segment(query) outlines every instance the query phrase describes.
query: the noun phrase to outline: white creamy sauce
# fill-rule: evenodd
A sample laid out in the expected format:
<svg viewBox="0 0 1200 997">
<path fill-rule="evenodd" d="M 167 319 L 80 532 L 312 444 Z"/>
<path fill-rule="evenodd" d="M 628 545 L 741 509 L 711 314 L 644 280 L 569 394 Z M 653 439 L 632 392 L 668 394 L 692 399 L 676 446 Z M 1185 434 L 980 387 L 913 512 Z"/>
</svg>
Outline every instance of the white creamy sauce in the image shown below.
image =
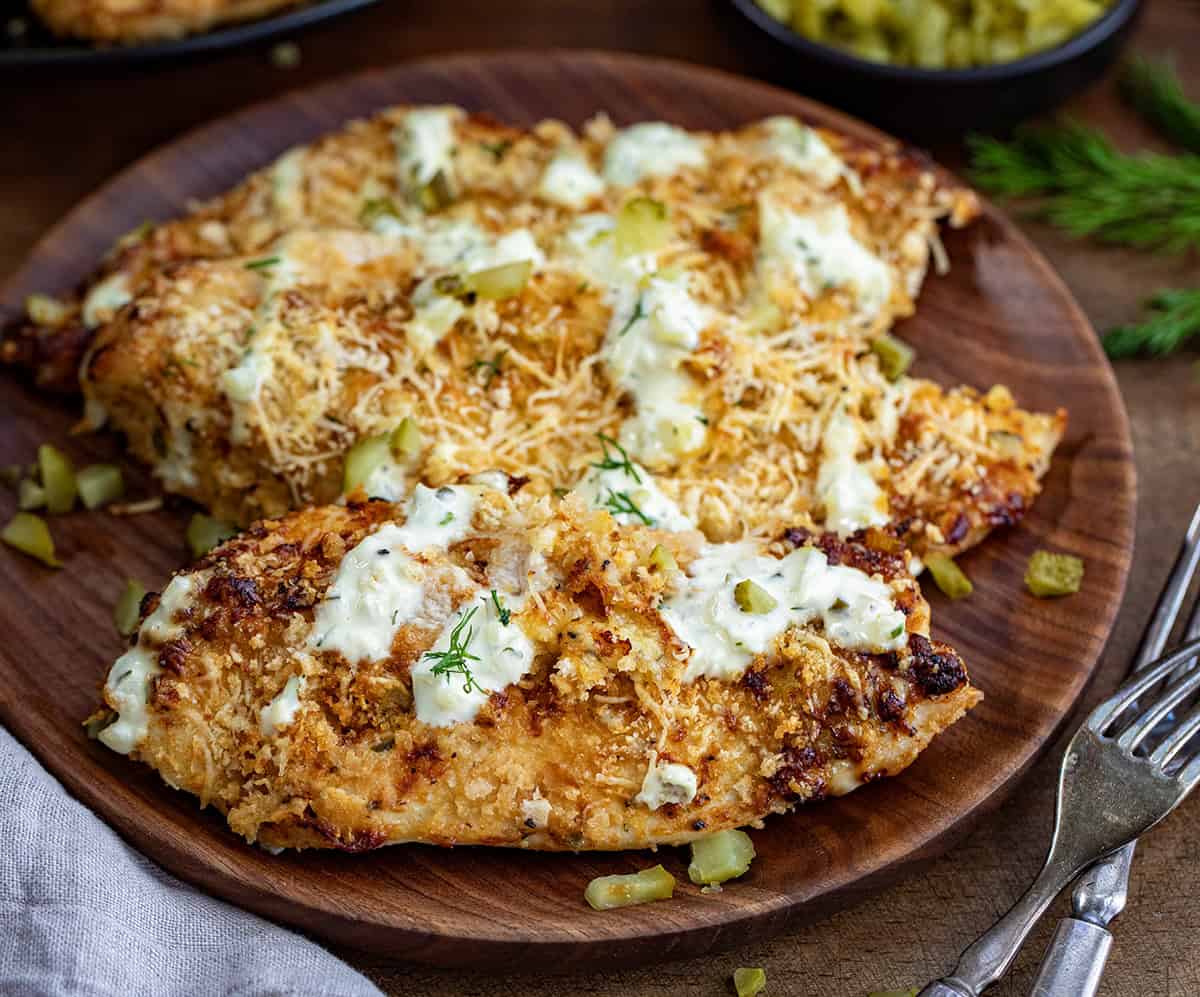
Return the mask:
<svg viewBox="0 0 1200 997">
<path fill-rule="evenodd" d="M 392 134 L 397 160 L 397 174 L 403 187 L 418 188 L 428 184 L 441 171 L 448 181 L 452 174 L 452 157 L 456 142 L 455 131 L 456 112 L 450 108 L 435 107 L 410 110 Z"/>
<path fill-rule="evenodd" d="M 852 418 L 839 408 L 835 411 L 825 428 L 822 440 L 823 454 L 816 485 L 818 502 L 825 508 L 825 528 L 843 537 L 865 527 L 885 525 L 889 520 L 888 497 L 875 480 L 868 466 L 856 458 L 861 445 L 861 433 Z"/>
<path fill-rule="evenodd" d="M 508 594 L 498 594 L 503 605 L 514 615 L 504 624 L 488 590 L 480 590 L 476 597 L 451 616 L 432 648 L 421 657 L 411 670 L 415 708 L 417 719 L 432 726 L 445 726 L 472 721 L 491 694 L 519 680 L 531 668 L 534 652 L 532 643 L 521 628 L 516 615 L 524 601 Z M 464 661 L 470 675 L 452 669 L 438 674 L 440 655 L 450 650 L 452 640 L 470 657 Z"/>
<path fill-rule="evenodd" d="M 521 802 L 521 814 L 523 822 L 530 828 L 539 830 L 548 827 L 551 811 L 551 805 L 548 799 L 543 798 L 539 789 L 535 789 L 533 796 Z"/>
<path fill-rule="evenodd" d="M 659 761 L 656 752 L 651 751 L 651 759 L 640 791 L 634 798 L 634 802 L 641 804 L 652 810 L 656 810 L 667 804 L 686 804 L 694 800 L 698 789 L 698 779 L 696 773 L 686 765 Z"/>
<path fill-rule="evenodd" d="M 412 297 L 414 316 L 405 325 L 407 338 L 415 354 L 421 356 L 432 350 L 466 312 L 464 305 L 456 298 L 436 293 L 434 278 L 429 278 L 417 286 Z"/>
<path fill-rule="evenodd" d="M 700 409 L 688 401 L 697 391 L 692 380 L 678 369 L 682 361 L 699 344 L 700 332 L 715 319 L 711 310 L 693 300 L 688 291 L 685 276 L 673 281 L 655 277 L 619 287 L 613 296 L 615 303 L 602 354 L 615 381 L 633 396 L 637 406 L 636 416 L 623 424 L 620 434 L 622 445 L 641 460 L 656 468 L 676 463 L 681 456 L 699 451 L 708 435 Z"/>
<path fill-rule="evenodd" d="M 646 176 L 670 175 L 685 167 L 702 167 L 708 162 L 704 145 L 696 138 L 680 128 L 660 122 L 649 122 L 635 125 L 620 131 L 609 144 L 604 154 L 604 177 L 610 183 L 623 186 L 635 184 Z"/>
<path fill-rule="evenodd" d="M 574 209 L 579 209 L 604 192 L 605 183 L 580 152 L 564 151 L 555 155 L 546 167 L 538 184 L 537 193 L 546 200 Z"/>
<path fill-rule="evenodd" d="M 131 294 L 128 275 L 119 271 L 96 283 L 88 292 L 82 304 L 82 317 L 85 325 L 90 329 L 95 328 L 112 319 L 116 312 L 131 300 Z"/>
<path fill-rule="evenodd" d="M 761 263 L 769 273 L 781 271 L 792 276 L 805 294 L 811 298 L 826 290 L 838 288 L 852 292 L 858 311 L 868 319 L 878 314 L 890 298 L 892 282 L 890 268 L 856 239 L 850 229 L 850 219 L 843 205 L 837 203 L 814 207 L 802 212 L 792 210 L 779 204 L 769 195 L 761 195 L 759 201 Z"/>
<path fill-rule="evenodd" d="M 702 676 L 726 680 L 737 679 L 756 655 L 768 651 L 776 638 L 790 627 L 821 619 L 828 641 L 845 649 L 878 652 L 897 649 L 906 644 L 905 615 L 895 607 L 890 587 L 859 570 L 841 565 L 830 565 L 824 553 L 814 548 L 801 548 L 780 559 L 762 554 L 754 542 L 711 544 L 690 567 L 679 592 L 665 602 L 660 613 L 676 635 L 693 650 L 683 679 L 690 682 Z M 762 613 L 743 611 L 735 597 L 735 586 L 747 579 L 775 600 L 774 608 Z"/>
<path fill-rule="evenodd" d="M 444 548 L 469 534 L 477 489 L 465 486 L 444 487 L 434 490 L 418 483 L 409 502 L 404 526 L 388 523 L 366 537 L 343 557 L 333 582 L 316 610 L 307 646 L 316 651 L 337 651 L 351 663 L 388 657 L 398 628 L 419 618 L 425 602 L 425 567 L 410 555 L 431 548 Z"/>
<path fill-rule="evenodd" d="M 522 228 L 511 231 L 490 242 L 485 242 L 469 249 L 461 258 L 461 269 L 467 273 L 473 273 L 507 264 L 527 261 L 532 262 L 535 268 L 539 268 L 545 264 L 545 257 L 530 231 Z"/>
<path fill-rule="evenodd" d="M 304 216 L 304 204 L 303 193 L 305 148 L 298 147 L 288 151 L 276 161 L 270 172 L 271 206 L 280 223 L 284 226 L 295 226 Z"/>
<path fill-rule="evenodd" d="M 158 655 L 163 644 L 179 636 L 184 629 L 173 619 L 187 608 L 194 594 L 203 590 L 212 574 L 208 571 L 174 576 L 162 593 L 157 608 L 141 625 L 137 643 L 118 658 L 111 667 L 105 686 L 109 701 L 114 704 L 119 716 L 117 720 L 100 732 L 99 740 L 113 750 L 126 755 L 134 749 L 146 734 L 148 722 L 147 709 L 152 680 L 159 674 Z"/>
<path fill-rule="evenodd" d="M 408 468 L 389 458 L 377 465 L 367 477 L 362 486 L 368 497 L 382 499 L 392 502 L 399 501 L 409 493 Z"/>
<path fill-rule="evenodd" d="M 292 676 L 287 681 L 284 687 L 260 713 L 260 730 L 264 736 L 273 736 L 277 731 L 293 722 L 300 708 L 300 696 L 306 684 L 303 676 Z"/>
<path fill-rule="evenodd" d="M 848 170 L 841 159 L 833 152 L 816 131 L 794 118 L 786 116 L 776 116 L 766 119 L 763 123 L 768 135 L 764 144 L 768 153 L 794 169 L 807 175 L 823 188 L 831 187 Z"/>
<path fill-rule="evenodd" d="M 573 490 L 595 508 L 604 508 L 611 512 L 618 523 L 625 525 L 645 525 L 664 530 L 679 531 L 695 529 L 695 525 L 660 488 L 650 473 L 637 464 L 632 464 L 633 474 L 627 469 L 591 467 Z M 641 512 L 645 519 L 630 511 L 620 512 L 630 502 Z"/>
<path fill-rule="evenodd" d="M 168 404 L 165 412 L 166 416 L 167 430 L 165 442 L 166 456 L 162 458 L 154 465 L 153 474 L 171 490 L 181 490 L 197 486 L 198 480 L 193 460 L 192 436 L 187 427 L 188 421 L 186 416 L 172 411 Z"/>
</svg>

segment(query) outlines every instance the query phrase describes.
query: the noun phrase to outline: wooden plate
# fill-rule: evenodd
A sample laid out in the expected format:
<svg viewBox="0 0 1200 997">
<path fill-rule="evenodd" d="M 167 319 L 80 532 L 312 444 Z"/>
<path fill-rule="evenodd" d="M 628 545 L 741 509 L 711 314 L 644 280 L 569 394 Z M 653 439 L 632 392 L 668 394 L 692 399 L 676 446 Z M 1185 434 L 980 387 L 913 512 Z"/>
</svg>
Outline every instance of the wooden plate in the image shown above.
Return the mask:
<svg viewBox="0 0 1200 997">
<path fill-rule="evenodd" d="M 303 6 L 279 12 L 255 20 L 217 26 L 211 30 L 176 39 L 160 40 L 134 45 L 101 45 L 55 36 L 32 9 L 21 2 L 3 12 L 25 22 L 28 31 L 16 37 L 0 38 L 0 70 L 21 68 L 114 65 L 183 57 L 267 40 L 306 29 L 329 19 L 372 4 L 378 0 L 315 0 Z"/>
<path fill-rule="evenodd" d="M 1040 408 L 1069 407 L 1072 423 L 1039 503 L 1019 530 L 1000 533 L 963 560 L 976 586 L 974 597 L 952 605 L 934 595 L 934 631 L 958 646 L 986 700 L 900 777 L 768 822 L 754 837 L 760 855 L 748 877 L 706 897 L 687 884 L 683 849 L 665 849 L 657 856 L 684 881 L 673 901 L 601 915 L 582 903 L 583 886 L 596 875 L 645 867 L 649 854 L 563 856 L 464 848 L 395 847 L 368 855 L 310 854 L 272 857 L 243 843 L 193 799 L 164 787 L 157 775 L 86 740 L 78 723 L 92 709 L 98 684 L 119 648 L 109 611 L 127 576 L 158 585 L 183 559 L 183 510 L 131 518 L 79 513 L 52 522 L 67 567 L 53 573 L 16 554 L 0 554 L 0 717 L 71 790 L 150 857 L 205 890 L 338 942 L 441 965 L 612 965 L 681 956 L 754 937 L 853 898 L 920 859 L 944 849 L 1015 782 L 1064 721 L 1091 675 L 1120 603 L 1131 553 L 1135 487 L 1128 426 L 1115 383 L 1087 321 L 1057 276 L 1008 221 L 990 207 L 979 223 L 946 239 L 953 267 L 948 277 L 930 279 L 916 316 L 900 330 L 920 351 L 919 371 L 945 382 L 1012 385 L 1023 403 Z M 446 58 L 370 73 L 261 105 L 197 131 L 135 165 L 78 207 L 44 239 L 0 295 L 3 318 L 12 319 L 30 291 L 64 291 L 83 279 L 113 238 L 143 221 L 177 214 L 190 197 L 214 195 L 287 148 L 392 102 L 454 102 L 525 125 L 550 114 L 577 124 L 600 108 L 620 122 L 662 117 L 691 127 L 720 128 L 772 113 L 794 113 L 874 141 L 878 132 L 787 92 L 685 65 L 599 53 L 547 52 Z M 39 440 L 64 440 L 75 408 L 39 396 L 3 375 L 0 462 L 29 461 Z M 1039 546 L 1076 553 L 1088 562 L 1083 591 L 1067 600 L 1038 602 L 1022 592 L 1026 558 Z M 70 441 L 77 460 L 120 454 L 118 441 L 100 435 Z"/>
</svg>

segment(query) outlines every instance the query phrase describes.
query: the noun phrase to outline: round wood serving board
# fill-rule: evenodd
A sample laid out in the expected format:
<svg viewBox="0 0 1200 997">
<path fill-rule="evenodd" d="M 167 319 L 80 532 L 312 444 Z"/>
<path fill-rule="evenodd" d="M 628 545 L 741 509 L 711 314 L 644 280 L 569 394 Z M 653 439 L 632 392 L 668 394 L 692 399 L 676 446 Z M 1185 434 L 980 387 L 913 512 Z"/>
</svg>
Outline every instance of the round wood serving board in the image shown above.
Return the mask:
<svg viewBox="0 0 1200 997">
<path fill-rule="evenodd" d="M 0 718 L 71 790 L 141 850 L 188 881 L 234 902 L 338 942 L 435 964 L 549 968 L 575 964 L 614 965 L 681 956 L 747 939 L 850 900 L 920 859 L 944 849 L 1013 784 L 1063 723 L 1091 675 L 1120 603 L 1131 553 L 1135 487 L 1128 427 L 1116 385 L 1088 322 L 1054 273 L 1009 222 L 990 206 L 979 223 L 946 239 L 953 270 L 928 281 L 916 315 L 899 330 L 919 350 L 918 372 L 946 383 L 1009 384 L 1027 407 L 1069 407 L 1071 425 L 1036 507 L 1018 530 L 1000 532 L 963 560 L 976 592 L 957 604 L 932 593 L 934 633 L 958 646 L 986 700 L 899 777 L 768 822 L 753 835 L 759 856 L 748 875 L 717 894 L 702 895 L 686 881 L 686 851 L 569 856 L 464 848 L 395 847 L 364 855 L 313 853 L 271 856 L 234 837 L 218 816 L 164 785 L 156 774 L 87 740 L 79 723 L 93 708 L 99 683 L 121 645 L 111 626 L 111 606 L 129 576 L 156 587 L 184 560 L 183 509 L 127 518 L 80 512 L 51 522 L 66 568 L 54 573 L 10 551 L 0 554 Z M 144 221 L 177 215 L 190 198 L 215 195 L 287 148 L 393 102 L 453 102 L 525 125 L 549 115 L 577 124 L 603 108 L 619 123 L 662 118 L 695 128 L 724 128 L 769 114 L 794 113 L 872 141 L 881 137 L 872 129 L 785 91 L 685 65 L 608 54 L 559 51 L 449 57 L 366 74 L 255 107 L 191 134 L 130 168 L 82 204 L 48 235 L 0 294 L 0 318 L 12 320 L 31 291 L 64 292 L 83 279 L 115 237 Z M 76 405 L 39 396 L 9 373 L 0 376 L 0 462 L 28 462 L 41 440 L 65 441 Z M 660 860 L 682 881 L 672 901 L 601 914 L 585 907 L 582 890 L 593 876 L 643 867 Z M 1082 592 L 1063 601 L 1037 601 L 1022 591 L 1024 562 L 1038 546 L 1079 554 L 1088 564 Z M 120 457 L 120 441 L 102 435 L 69 440 L 76 461 Z M 153 490 L 142 471 L 130 467 L 133 494 Z M 0 495 L 0 517 L 11 514 L 13 499 Z"/>
</svg>

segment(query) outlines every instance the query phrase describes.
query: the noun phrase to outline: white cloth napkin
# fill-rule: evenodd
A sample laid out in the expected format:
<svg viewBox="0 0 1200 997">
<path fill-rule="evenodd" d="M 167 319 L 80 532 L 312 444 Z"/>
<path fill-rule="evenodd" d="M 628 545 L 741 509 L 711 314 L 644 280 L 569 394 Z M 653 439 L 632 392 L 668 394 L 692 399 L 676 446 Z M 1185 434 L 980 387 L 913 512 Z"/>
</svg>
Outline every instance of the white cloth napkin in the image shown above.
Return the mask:
<svg viewBox="0 0 1200 997">
<path fill-rule="evenodd" d="M 68 794 L 5 729 L 0 726 L 0 993 L 5 997 L 80 996 L 95 997 L 181 997 L 200 994 L 233 997 L 382 997 L 381 992 L 361 975 L 316 944 L 256 916 L 202 894 L 169 875 L 124 843 L 117 834 Z"/>
</svg>

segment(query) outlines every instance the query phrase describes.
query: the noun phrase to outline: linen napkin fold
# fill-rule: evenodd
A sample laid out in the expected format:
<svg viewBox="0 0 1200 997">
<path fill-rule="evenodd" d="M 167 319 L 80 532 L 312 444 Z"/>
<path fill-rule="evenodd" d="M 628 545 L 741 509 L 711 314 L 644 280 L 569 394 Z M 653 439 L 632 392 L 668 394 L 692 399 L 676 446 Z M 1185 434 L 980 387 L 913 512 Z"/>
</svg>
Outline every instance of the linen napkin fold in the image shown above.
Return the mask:
<svg viewBox="0 0 1200 997">
<path fill-rule="evenodd" d="M 188 997 L 201 994 L 240 997 L 382 997 L 381 992 L 364 977 L 318 945 L 257 916 L 200 893 L 171 876 L 123 842 L 116 833 L 78 802 L 0 725 L 0 993 L 6 997 L 60 997 Z"/>
</svg>

